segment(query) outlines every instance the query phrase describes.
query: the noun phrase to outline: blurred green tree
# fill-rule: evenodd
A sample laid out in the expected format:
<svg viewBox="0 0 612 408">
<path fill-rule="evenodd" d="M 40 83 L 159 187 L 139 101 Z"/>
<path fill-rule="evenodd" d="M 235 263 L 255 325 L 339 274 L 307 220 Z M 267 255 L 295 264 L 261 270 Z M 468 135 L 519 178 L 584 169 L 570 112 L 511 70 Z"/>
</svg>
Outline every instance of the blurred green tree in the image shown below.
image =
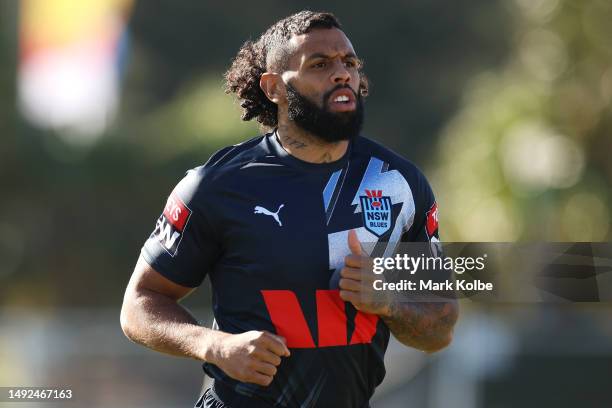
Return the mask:
<svg viewBox="0 0 612 408">
<path fill-rule="evenodd" d="M 612 99 L 611 37 L 612 3 L 604 1 L 516 0 L 509 10 L 516 28 L 511 54 L 503 67 L 486 71 L 474 77 L 465 90 L 461 109 L 447 125 L 439 145 L 434 182 L 442 202 L 441 222 L 445 227 L 445 239 L 451 241 L 489 240 L 494 241 L 535 240 L 574 241 L 604 241 L 610 239 L 610 187 L 612 183 L 612 163 L 608 158 L 612 148 L 610 107 Z"/>
</svg>

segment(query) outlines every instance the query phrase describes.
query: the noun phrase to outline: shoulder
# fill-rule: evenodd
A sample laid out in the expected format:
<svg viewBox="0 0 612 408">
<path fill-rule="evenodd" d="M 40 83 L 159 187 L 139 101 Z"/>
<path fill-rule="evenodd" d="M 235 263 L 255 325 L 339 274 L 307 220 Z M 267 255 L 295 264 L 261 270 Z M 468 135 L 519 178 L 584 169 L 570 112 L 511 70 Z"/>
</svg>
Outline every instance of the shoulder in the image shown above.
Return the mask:
<svg viewBox="0 0 612 408">
<path fill-rule="evenodd" d="M 231 173 L 245 164 L 260 156 L 267 154 L 266 146 L 264 142 L 265 135 L 261 135 L 241 143 L 225 147 L 212 154 L 210 158 L 204 164 L 191 169 L 187 171 L 185 177 L 197 181 L 205 181 L 210 183 L 214 182 L 219 178 Z"/>
<path fill-rule="evenodd" d="M 217 177 L 234 170 L 260 156 L 267 154 L 267 149 L 265 143 L 264 144 L 266 135 L 261 135 L 241 143 L 225 147 L 214 153 L 205 164 L 197 167 L 188 171 L 205 177 L 212 178 Z"/>
<path fill-rule="evenodd" d="M 366 137 L 362 136 L 356 139 L 354 147 L 354 154 L 367 160 L 374 159 L 380 160 L 384 165 L 387 170 L 398 170 L 406 180 L 413 186 L 429 188 L 429 184 L 424 174 L 418 166 L 408 159 L 378 142 Z"/>
<path fill-rule="evenodd" d="M 184 201 L 193 201 L 198 197 L 202 197 L 211 193 L 216 186 L 223 182 L 224 177 L 228 177 L 245 164 L 253 160 L 257 157 L 266 154 L 266 149 L 264 141 L 266 135 L 261 135 L 241 143 L 225 147 L 212 154 L 205 164 L 199 166 L 188 170 L 183 178 L 174 189 L 181 197 Z"/>
</svg>

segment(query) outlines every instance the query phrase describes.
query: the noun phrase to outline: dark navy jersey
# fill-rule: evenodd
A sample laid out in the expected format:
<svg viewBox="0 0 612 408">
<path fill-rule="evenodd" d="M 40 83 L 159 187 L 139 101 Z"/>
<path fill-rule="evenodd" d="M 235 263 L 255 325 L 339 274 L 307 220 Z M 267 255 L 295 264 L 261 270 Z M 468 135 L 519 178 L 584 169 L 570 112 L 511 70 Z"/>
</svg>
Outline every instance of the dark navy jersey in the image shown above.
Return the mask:
<svg viewBox="0 0 612 408">
<path fill-rule="evenodd" d="M 142 256 L 154 269 L 175 283 L 195 288 L 209 275 L 212 289 L 215 326 L 227 333 L 240 333 L 252 330 L 266 330 L 285 337 L 292 356 L 283 359 L 271 385 L 265 387 L 233 380 L 213 364 L 204 364 L 205 370 L 225 392 L 224 402 L 233 408 L 262 406 L 291 407 L 365 407 L 385 374 L 383 359 L 389 338 L 389 329 L 377 316 L 357 311 L 351 304 L 341 300 L 337 286 L 338 274 L 348 253 L 348 231 L 355 229 L 361 242 L 379 242 L 374 247 L 379 256 L 392 256 L 398 242 L 437 240 L 437 208 L 430 186 L 420 171 L 410 162 L 369 139 L 360 137 L 351 142 L 345 155 L 336 162 L 321 164 L 304 162 L 288 154 L 279 143 L 275 132 L 220 150 L 206 164 L 189 171 L 172 192 L 152 234 L 143 247 Z"/>
</svg>

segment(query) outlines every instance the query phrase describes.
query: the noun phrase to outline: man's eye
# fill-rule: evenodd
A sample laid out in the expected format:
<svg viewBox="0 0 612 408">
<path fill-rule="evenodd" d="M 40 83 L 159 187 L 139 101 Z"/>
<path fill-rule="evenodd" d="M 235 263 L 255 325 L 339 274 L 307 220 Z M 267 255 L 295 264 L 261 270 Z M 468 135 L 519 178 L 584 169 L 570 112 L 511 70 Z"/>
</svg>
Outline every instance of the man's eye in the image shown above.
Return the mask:
<svg viewBox="0 0 612 408">
<path fill-rule="evenodd" d="M 315 64 L 312 66 L 315 68 L 323 68 L 327 65 L 326 64 L 325 62 L 319 62 Z"/>
<path fill-rule="evenodd" d="M 345 65 L 350 68 L 352 68 L 356 67 L 356 63 L 353 61 L 345 61 Z"/>
</svg>

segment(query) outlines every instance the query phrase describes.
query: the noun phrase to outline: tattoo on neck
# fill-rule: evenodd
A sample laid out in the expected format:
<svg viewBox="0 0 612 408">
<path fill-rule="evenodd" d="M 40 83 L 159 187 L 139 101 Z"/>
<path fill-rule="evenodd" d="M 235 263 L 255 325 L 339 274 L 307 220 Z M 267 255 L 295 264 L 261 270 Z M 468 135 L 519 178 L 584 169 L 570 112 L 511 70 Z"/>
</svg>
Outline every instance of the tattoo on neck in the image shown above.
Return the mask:
<svg viewBox="0 0 612 408">
<path fill-rule="evenodd" d="M 290 136 L 286 127 L 282 126 L 278 128 L 277 134 L 282 145 L 293 148 L 298 149 L 304 148 L 308 146 L 307 144 L 295 137 Z"/>
<path fill-rule="evenodd" d="M 307 147 L 307 144 L 290 136 L 286 136 L 285 139 L 285 143 L 287 146 L 299 149 L 306 147 Z"/>
</svg>

